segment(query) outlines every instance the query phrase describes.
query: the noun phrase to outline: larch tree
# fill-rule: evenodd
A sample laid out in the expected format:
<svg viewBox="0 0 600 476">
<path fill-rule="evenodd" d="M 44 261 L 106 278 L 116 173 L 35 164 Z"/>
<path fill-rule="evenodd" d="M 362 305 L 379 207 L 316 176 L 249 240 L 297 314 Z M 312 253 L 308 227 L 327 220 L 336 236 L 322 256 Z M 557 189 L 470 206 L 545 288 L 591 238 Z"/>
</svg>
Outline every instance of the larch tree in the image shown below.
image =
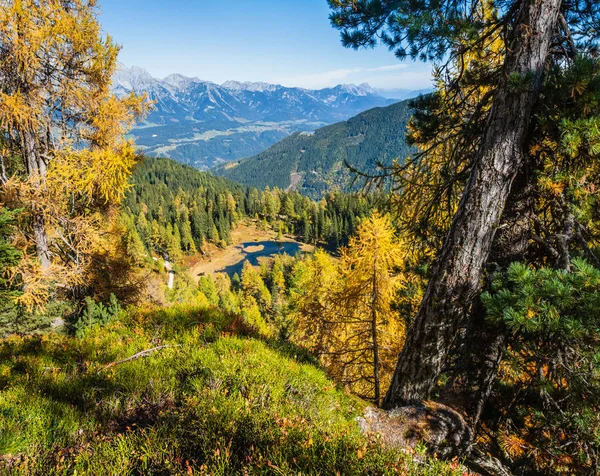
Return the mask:
<svg viewBox="0 0 600 476">
<path fill-rule="evenodd" d="M 255 300 L 258 304 L 262 313 L 267 314 L 269 313 L 272 300 L 271 295 L 262 277 L 259 269 L 251 265 L 249 261 L 245 261 L 243 267 L 241 277 L 241 287 L 243 299 L 251 298 Z"/>
<path fill-rule="evenodd" d="M 24 305 L 42 304 L 55 285 L 67 289 L 86 286 L 92 264 L 90 256 L 98 249 L 101 229 L 129 186 L 128 180 L 137 157 L 132 143 L 123 139 L 123 134 L 146 108 L 144 98 L 132 96 L 119 100 L 110 93 L 111 78 L 116 68 L 119 48 L 110 37 L 104 37 L 97 19 L 98 10 L 95 0 L 7 0 L 0 3 L 0 117 L 1 139 L 0 162 L 3 202 L 26 210 L 28 221 L 18 241 L 24 256 L 17 270 L 25 282 Z"/>
<path fill-rule="evenodd" d="M 404 320 L 396 307 L 398 294 L 405 284 L 404 275 L 401 268 L 404 264 L 404 255 L 401 244 L 396 236 L 389 217 L 383 217 L 376 212 L 371 216 L 364 219 L 358 227 L 347 248 L 341 250 L 341 260 L 336 260 L 320 249 L 311 258 L 299 261 L 294 268 L 294 279 L 290 294 L 293 310 L 294 330 L 292 337 L 295 342 L 313 352 L 330 373 L 355 393 L 380 403 L 384 386 L 389 385 L 398 353 L 403 341 L 398 337 L 404 334 Z"/>
<path fill-rule="evenodd" d="M 340 350 L 339 364 L 343 370 L 344 378 L 351 381 L 356 391 L 364 395 L 369 395 L 377 404 L 381 404 L 381 393 L 382 385 L 389 384 L 393 370 L 393 363 L 402 345 L 402 336 L 404 332 L 404 324 L 399 314 L 393 307 L 396 293 L 403 284 L 403 275 L 397 272 L 403 261 L 403 257 L 401 245 L 395 235 L 390 219 L 375 212 L 372 216 L 364 220 L 358 227 L 356 234 L 350 240 L 348 247 L 342 251 L 341 264 L 341 286 L 335 299 L 338 304 L 335 320 L 335 331 L 342 344 Z"/>
<path fill-rule="evenodd" d="M 294 304 L 293 314 L 294 328 L 292 334 L 293 341 L 307 348 L 317 355 L 327 367 L 331 364 L 330 352 L 334 344 L 336 336 L 334 330 L 337 308 L 334 295 L 339 288 L 340 281 L 339 270 L 334 261 L 326 252 L 318 248 L 311 257 L 297 262 L 293 271 L 294 280 L 291 291 L 291 300 Z"/>
<path fill-rule="evenodd" d="M 379 38 L 401 58 L 408 56 L 425 60 L 447 61 L 461 77 L 464 57 L 495 35 L 500 39 L 501 65 L 487 78 L 490 91 L 484 96 L 490 107 L 486 120 L 478 135 L 477 145 L 453 219 L 435 263 L 426 293 L 409 332 L 384 404 L 389 408 L 408 403 L 425 400 L 429 397 L 446 365 L 448 355 L 455 342 L 458 328 L 470 311 L 474 300 L 480 291 L 488 258 L 515 179 L 524 161 L 526 136 L 529 130 L 533 109 L 538 99 L 548 59 L 554 48 L 580 49 L 593 48 L 597 39 L 597 30 L 592 27 L 599 19 L 599 6 L 593 2 L 549 0 L 479 1 L 458 2 L 454 0 L 413 2 L 373 0 L 330 0 L 332 25 L 342 30 L 342 42 L 349 47 L 374 46 Z M 456 97 L 470 97 L 463 90 Z M 485 9 L 491 10 L 492 15 L 481 15 Z"/>
</svg>

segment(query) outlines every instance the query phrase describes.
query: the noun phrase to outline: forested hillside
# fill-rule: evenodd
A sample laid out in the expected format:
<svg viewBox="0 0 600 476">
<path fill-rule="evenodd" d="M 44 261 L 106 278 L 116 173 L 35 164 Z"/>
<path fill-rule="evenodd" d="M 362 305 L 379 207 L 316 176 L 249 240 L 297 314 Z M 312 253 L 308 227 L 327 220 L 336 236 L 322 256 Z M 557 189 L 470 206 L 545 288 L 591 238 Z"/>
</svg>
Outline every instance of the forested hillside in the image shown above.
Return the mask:
<svg viewBox="0 0 600 476">
<path fill-rule="evenodd" d="M 232 229 L 237 222 L 245 218 L 254 219 L 281 232 L 290 234 L 307 243 L 319 243 L 333 250 L 346 243 L 355 230 L 360 218 L 368 215 L 377 203 L 383 204 L 383 196 L 374 195 L 363 197 L 340 193 L 329 193 L 321 202 L 315 202 L 297 192 L 285 192 L 277 188 L 261 191 L 255 188 L 249 188 L 178 163 L 170 159 L 145 158 L 135 169 L 132 179 L 134 186 L 127 194 L 123 204 L 129 226 L 128 239 L 139 256 L 153 253 L 170 257 L 177 262 L 182 255 L 201 252 L 207 243 L 222 245 L 229 242 Z"/>
<path fill-rule="evenodd" d="M 412 113 L 409 99 L 387 107 L 371 109 L 349 120 L 319 129 L 313 133 L 296 133 L 282 140 L 265 151 L 253 157 L 220 167 L 216 172 L 226 177 L 241 183 L 260 188 L 269 186 L 296 190 L 312 198 L 318 198 L 332 190 L 349 191 L 354 176 L 344 163 L 348 164 L 362 172 L 373 173 L 377 171 L 377 164 L 391 165 L 396 158 L 401 164 L 412 152 L 406 141 L 406 128 Z"/>
</svg>

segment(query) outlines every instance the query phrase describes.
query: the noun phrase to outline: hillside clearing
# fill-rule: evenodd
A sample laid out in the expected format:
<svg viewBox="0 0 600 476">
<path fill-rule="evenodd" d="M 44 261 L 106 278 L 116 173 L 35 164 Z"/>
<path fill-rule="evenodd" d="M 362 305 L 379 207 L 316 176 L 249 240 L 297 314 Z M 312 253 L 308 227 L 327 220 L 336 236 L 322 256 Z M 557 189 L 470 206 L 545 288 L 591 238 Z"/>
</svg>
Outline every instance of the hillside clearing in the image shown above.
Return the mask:
<svg viewBox="0 0 600 476">
<path fill-rule="evenodd" d="M 102 328 L 92 326 L 79 338 L 55 335 L 31 338 L 11 337 L 0 344 L 0 474 L 23 475 L 77 474 L 108 475 L 167 474 L 171 475 L 300 474 L 348 475 L 361 474 L 462 474 L 457 465 L 449 465 L 432 460 L 421 464 L 406 453 L 385 450 L 376 438 L 363 437 L 356 421 L 366 404 L 340 390 L 301 350 L 251 338 L 251 331 L 234 317 L 226 316 L 216 309 L 188 306 L 146 311 L 132 311 Z"/>
</svg>

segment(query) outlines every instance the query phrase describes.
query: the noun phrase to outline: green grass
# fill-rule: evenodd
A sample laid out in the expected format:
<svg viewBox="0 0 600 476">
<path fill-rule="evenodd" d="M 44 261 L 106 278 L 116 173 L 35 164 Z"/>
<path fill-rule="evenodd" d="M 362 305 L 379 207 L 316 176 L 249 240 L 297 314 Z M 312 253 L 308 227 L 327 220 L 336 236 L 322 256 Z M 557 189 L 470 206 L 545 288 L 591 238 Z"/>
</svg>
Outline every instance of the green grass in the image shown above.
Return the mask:
<svg viewBox="0 0 600 476">
<path fill-rule="evenodd" d="M 0 343 L 0 474 L 54 475 L 287 474 L 453 474 L 449 465 L 435 461 L 420 464 L 404 453 L 384 450 L 376 440 L 362 437 L 355 420 L 366 404 L 342 391 L 300 351 L 251 338 L 245 328 L 217 311 L 179 307 L 152 312 L 130 311 L 124 320 L 88 330 L 81 338 L 49 334 L 30 338 L 11 337 Z M 168 345 L 144 358 L 110 366 L 112 362 L 130 357 L 139 351 Z"/>
</svg>

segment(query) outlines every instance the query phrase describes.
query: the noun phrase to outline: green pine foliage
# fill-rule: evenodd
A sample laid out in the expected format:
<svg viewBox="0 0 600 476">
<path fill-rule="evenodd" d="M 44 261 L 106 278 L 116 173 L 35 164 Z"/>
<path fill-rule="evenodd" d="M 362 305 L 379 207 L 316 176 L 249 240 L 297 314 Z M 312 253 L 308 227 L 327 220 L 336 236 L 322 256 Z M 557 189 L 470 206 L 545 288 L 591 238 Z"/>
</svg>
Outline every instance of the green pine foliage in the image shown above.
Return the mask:
<svg viewBox="0 0 600 476">
<path fill-rule="evenodd" d="M 207 242 L 223 245 L 230 242 L 232 230 L 239 220 L 248 218 L 261 220 L 264 228 L 271 227 L 282 236 L 284 231 L 309 243 L 320 243 L 334 250 L 346 243 L 355 230 L 360 218 L 369 215 L 375 204 L 383 200 L 383 196 L 376 195 L 362 196 L 341 193 L 330 193 L 319 202 L 315 202 L 297 192 L 285 192 L 279 188 L 260 190 L 246 187 L 178 163 L 169 159 L 159 159 L 146 157 L 134 173 L 133 179 L 134 185 L 124 201 L 124 223 L 127 231 L 126 246 L 132 257 L 141 264 L 152 253 L 161 256 L 167 256 L 176 263 L 183 255 L 204 251 Z"/>
<path fill-rule="evenodd" d="M 258 155 L 220 168 L 216 171 L 229 179 L 254 187 L 263 188 L 268 186 L 288 189 L 294 180 L 295 184 L 293 188 L 314 199 L 318 199 L 335 189 L 350 192 L 354 176 L 344 163 L 365 173 L 377 173 L 379 163 L 390 167 L 396 158 L 402 163 L 412 150 L 406 141 L 405 134 L 407 124 L 412 114 L 411 101 L 404 101 L 384 108 L 375 108 L 360 114 L 350 120 L 319 129 L 314 134 L 296 133 L 284 139 Z"/>
<path fill-rule="evenodd" d="M 124 202 L 124 210 L 134 218 L 141 239 L 147 249 L 162 254 L 166 252 L 177 255 L 183 252 L 192 253 L 201 249 L 206 241 L 227 242 L 230 238 L 231 229 L 238 217 L 237 210 L 245 210 L 246 191 L 243 187 L 228 181 L 166 159 L 158 159 L 146 157 L 135 171 L 133 179 L 135 186 L 131 189 Z"/>
<path fill-rule="evenodd" d="M 0 307 L 3 311 L 7 306 L 10 306 L 14 298 L 18 293 L 16 286 L 12 283 L 7 274 L 9 268 L 16 265 L 20 259 L 21 253 L 15 248 L 11 242 L 11 238 L 13 233 L 18 211 L 11 211 L 1 206 L 0 211 Z"/>
<path fill-rule="evenodd" d="M 112 321 L 119 318 L 123 310 L 115 295 L 111 294 L 110 299 L 107 305 L 101 302 L 95 302 L 91 297 L 86 297 L 85 302 L 85 308 L 74 326 L 75 334 L 80 336 L 89 331 L 95 327 L 99 328 L 105 326 Z"/>
<path fill-rule="evenodd" d="M 22 253 L 12 244 L 12 240 L 16 226 L 18 226 L 19 210 L 11 210 L 1 207 L 0 212 L 0 338 L 13 333 L 30 333 L 47 332 L 56 319 L 64 320 L 72 311 L 72 303 L 57 300 L 48 303 L 43 316 L 18 304 L 14 301 L 22 293 L 22 284 L 17 277 L 10 276 L 9 272 L 10 268 L 18 263 Z"/>
<path fill-rule="evenodd" d="M 513 263 L 506 272 L 498 275 L 494 281 L 491 291 L 481 296 L 490 318 L 503 323 L 510 332 L 510 339 L 500 377 L 500 383 L 489 407 L 507 409 L 490 421 L 497 421 L 497 427 L 493 429 L 506 456 L 514 461 L 523 470 L 546 473 L 576 470 L 578 474 L 590 474 L 597 466 L 600 453 L 600 326 L 600 270 L 580 259 L 573 259 L 571 272 L 547 268 L 535 269 L 520 263 Z"/>
</svg>

